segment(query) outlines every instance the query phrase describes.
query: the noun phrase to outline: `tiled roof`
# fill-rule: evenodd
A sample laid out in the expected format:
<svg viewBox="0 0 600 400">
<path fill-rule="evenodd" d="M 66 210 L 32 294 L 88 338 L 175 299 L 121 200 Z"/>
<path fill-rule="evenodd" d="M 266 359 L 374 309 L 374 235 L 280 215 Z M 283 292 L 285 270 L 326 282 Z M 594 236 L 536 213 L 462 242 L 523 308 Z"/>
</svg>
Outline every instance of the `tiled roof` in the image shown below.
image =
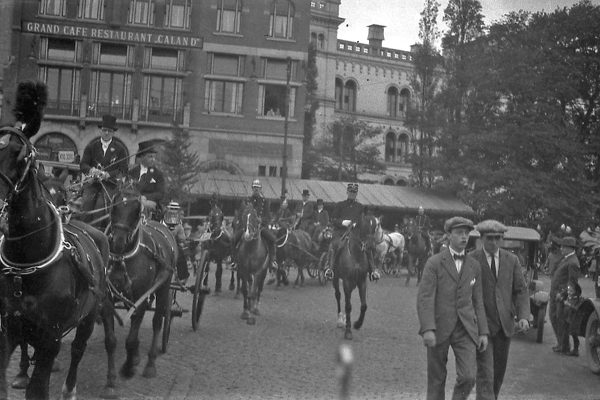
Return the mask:
<svg viewBox="0 0 600 400">
<path fill-rule="evenodd" d="M 440 196 L 417 188 L 375 184 L 368 184 L 360 183 L 357 200 L 363 204 L 383 209 L 404 210 L 416 211 L 421 204 L 428 213 L 441 214 L 447 214 L 474 215 L 473 210 L 457 198 Z M 281 198 L 281 177 L 257 177 L 221 174 L 202 173 L 192 192 L 209 197 L 214 191 L 222 198 L 238 198 L 250 195 L 252 179 L 260 179 L 265 197 L 272 200 Z M 310 200 L 323 199 L 325 203 L 335 203 L 346 199 L 347 182 L 339 182 L 316 180 L 306 180 L 294 178 L 287 178 L 286 183 L 289 199 L 301 199 L 301 194 L 304 189 L 308 189 L 311 194 Z"/>
</svg>

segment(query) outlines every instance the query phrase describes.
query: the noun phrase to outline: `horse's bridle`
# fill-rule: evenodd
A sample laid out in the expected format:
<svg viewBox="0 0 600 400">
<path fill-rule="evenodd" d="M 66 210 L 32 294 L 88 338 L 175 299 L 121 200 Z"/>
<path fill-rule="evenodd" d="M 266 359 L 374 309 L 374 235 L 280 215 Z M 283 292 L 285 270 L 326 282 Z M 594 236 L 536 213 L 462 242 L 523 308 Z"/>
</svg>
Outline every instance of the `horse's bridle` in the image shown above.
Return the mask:
<svg viewBox="0 0 600 400">
<path fill-rule="evenodd" d="M 26 151 L 23 158 L 26 162 L 26 164 L 23 172 L 16 182 L 14 182 L 4 173 L 0 170 L 0 179 L 6 182 L 10 189 L 7 193 L 0 210 L 0 219 L 5 215 L 7 206 L 12 200 L 15 194 L 20 193 L 24 188 L 26 186 L 25 181 L 29 172 L 34 164 L 35 160 L 36 152 L 35 148 L 28 139 L 24 136 L 22 132 L 14 128 L 6 127 L 1 130 L 0 132 L 7 131 L 9 135 L 15 136 L 20 140 L 24 147 L 24 148 L 21 152 Z"/>
<path fill-rule="evenodd" d="M 121 223 L 110 223 L 110 230 L 117 229 L 127 232 L 127 243 L 129 243 L 139 231 L 141 226 L 145 220 L 143 213 L 143 203 L 142 205 L 141 200 L 138 196 L 135 200 L 139 201 L 141 205 L 139 213 L 137 220 L 138 221 L 134 228 L 132 228 L 128 225 Z M 120 202 L 125 203 L 129 200 L 133 200 L 134 199 L 125 198 Z M 113 198 L 113 207 L 115 202 Z"/>
</svg>

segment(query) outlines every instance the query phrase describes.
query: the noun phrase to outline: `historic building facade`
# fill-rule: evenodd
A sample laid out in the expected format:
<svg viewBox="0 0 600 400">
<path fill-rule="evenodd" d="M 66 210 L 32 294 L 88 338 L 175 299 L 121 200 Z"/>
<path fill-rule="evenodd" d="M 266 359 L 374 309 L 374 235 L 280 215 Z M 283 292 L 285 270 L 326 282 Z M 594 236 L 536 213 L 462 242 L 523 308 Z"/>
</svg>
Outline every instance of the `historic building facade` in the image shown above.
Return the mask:
<svg viewBox="0 0 600 400">
<path fill-rule="evenodd" d="M 363 177 L 381 183 L 403 185 L 408 184 L 411 173 L 411 167 L 406 156 L 412 151 L 413 135 L 404 125 L 407 107 L 413 96 L 409 82 L 412 71 L 411 52 L 383 47 L 384 27 L 379 25 L 369 25 L 368 44 L 348 41 L 337 38 L 337 28 L 345 20 L 339 16 L 340 0 L 311 0 L 311 17 L 310 30 L 311 40 L 316 44 L 317 54 L 319 109 L 316 114 L 316 137 L 326 133 L 328 125 L 344 116 L 352 116 L 380 128 L 382 132 L 378 142 L 386 167 L 386 175 L 377 177 Z"/>
<path fill-rule="evenodd" d="M 18 81 L 39 78 L 48 84 L 49 100 L 42 129 L 33 139 L 42 159 L 75 163 L 87 144 L 99 136 L 97 126 L 103 114 L 110 113 L 117 117 L 119 129 L 115 138 L 133 158 L 141 142 L 167 140 L 178 127 L 190 132 L 192 148 L 198 155 L 206 171 L 221 170 L 252 176 L 281 176 L 284 137 L 287 133 L 287 167 L 289 177 L 299 177 L 301 169 L 304 97 L 303 84 L 309 39 L 310 6 L 306 1 L 274 0 L 14 0 L 2 2 L 2 24 L 0 30 L 10 26 L 9 49 L 0 46 L 0 58 L 6 52 L 10 61 L 4 64 L 4 110 L 8 110 Z M 7 122 L 9 113 L 5 111 L 2 119 Z"/>
</svg>

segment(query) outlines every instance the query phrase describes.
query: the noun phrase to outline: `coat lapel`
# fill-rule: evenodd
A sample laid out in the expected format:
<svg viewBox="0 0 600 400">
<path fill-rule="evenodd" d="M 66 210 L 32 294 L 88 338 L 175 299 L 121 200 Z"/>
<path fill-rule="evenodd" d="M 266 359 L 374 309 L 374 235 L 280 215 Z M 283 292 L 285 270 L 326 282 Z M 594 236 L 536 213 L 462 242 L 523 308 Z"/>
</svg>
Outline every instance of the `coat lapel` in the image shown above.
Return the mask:
<svg viewBox="0 0 600 400">
<path fill-rule="evenodd" d="M 450 250 L 446 249 L 443 254 L 442 257 L 442 263 L 453 279 L 457 282 L 458 282 L 459 278 L 458 272 L 456 268 L 456 265 L 451 255 Z M 463 264 L 464 266 L 464 261 Z"/>
</svg>

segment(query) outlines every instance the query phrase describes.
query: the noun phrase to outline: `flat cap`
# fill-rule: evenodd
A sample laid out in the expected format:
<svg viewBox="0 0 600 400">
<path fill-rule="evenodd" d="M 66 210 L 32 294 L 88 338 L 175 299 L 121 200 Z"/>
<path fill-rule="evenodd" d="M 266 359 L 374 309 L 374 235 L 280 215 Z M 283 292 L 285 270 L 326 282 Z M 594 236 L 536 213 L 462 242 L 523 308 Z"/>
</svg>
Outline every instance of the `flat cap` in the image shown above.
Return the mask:
<svg viewBox="0 0 600 400">
<path fill-rule="evenodd" d="M 481 222 L 477 225 L 475 229 L 482 235 L 487 234 L 503 234 L 509 229 L 505 225 L 496 220 L 488 219 L 490 220 L 485 220 Z"/>
<path fill-rule="evenodd" d="M 472 221 L 466 218 L 462 217 L 452 217 L 446 221 L 444 225 L 444 229 L 446 232 L 450 232 L 454 229 L 462 227 L 468 228 L 469 230 L 473 230 L 474 226 Z"/>
<path fill-rule="evenodd" d="M 570 236 L 563 237 L 565 238 L 555 240 L 555 243 L 561 246 L 569 247 L 573 248 L 577 248 L 577 242 L 575 238 Z"/>
</svg>

